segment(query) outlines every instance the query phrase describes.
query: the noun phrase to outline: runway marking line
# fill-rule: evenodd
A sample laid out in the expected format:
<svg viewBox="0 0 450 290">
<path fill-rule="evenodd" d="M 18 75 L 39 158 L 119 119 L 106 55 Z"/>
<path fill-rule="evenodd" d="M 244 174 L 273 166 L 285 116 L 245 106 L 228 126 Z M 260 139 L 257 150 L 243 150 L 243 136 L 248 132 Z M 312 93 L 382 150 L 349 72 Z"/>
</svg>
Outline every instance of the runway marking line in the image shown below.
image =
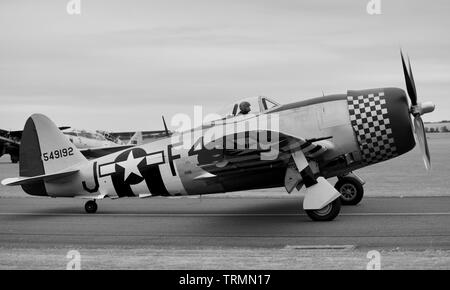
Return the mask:
<svg viewBox="0 0 450 290">
<path fill-rule="evenodd" d="M 218 214 L 212 213 L 159 213 L 150 214 L 152 213 L 99 213 L 95 214 L 79 213 L 41 213 L 5 212 L 0 214 L 0 216 L 84 216 L 88 217 L 103 216 L 127 216 L 160 217 L 199 217 L 203 216 L 208 217 L 238 217 L 242 216 L 249 217 L 286 217 L 307 216 L 303 213 L 293 214 L 274 214 L 266 213 L 268 214 L 260 213 L 222 213 Z M 420 213 L 416 212 L 412 213 L 383 213 L 375 212 L 373 213 L 343 213 L 338 216 L 450 216 L 450 212 L 428 212 Z"/>
<path fill-rule="evenodd" d="M 351 250 L 356 248 L 356 246 L 354 245 L 287 245 L 284 249 L 288 249 L 288 250 L 292 249 L 297 250 Z"/>
</svg>

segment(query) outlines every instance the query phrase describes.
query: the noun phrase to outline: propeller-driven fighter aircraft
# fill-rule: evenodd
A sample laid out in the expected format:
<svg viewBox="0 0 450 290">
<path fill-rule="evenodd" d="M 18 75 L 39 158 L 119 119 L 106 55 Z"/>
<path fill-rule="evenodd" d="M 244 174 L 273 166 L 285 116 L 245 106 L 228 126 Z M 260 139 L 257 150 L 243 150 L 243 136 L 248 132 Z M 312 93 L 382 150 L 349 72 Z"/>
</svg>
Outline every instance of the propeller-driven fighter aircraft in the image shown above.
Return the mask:
<svg viewBox="0 0 450 290">
<path fill-rule="evenodd" d="M 48 118 L 39 114 L 32 115 L 25 124 L 20 150 L 20 177 L 2 180 L 2 185 L 21 185 L 24 191 L 31 195 L 57 197 L 79 197 L 88 199 L 84 209 L 89 213 L 95 213 L 97 209 L 96 200 L 104 198 L 194 195 L 277 187 L 284 187 L 288 192 L 305 187 L 303 207 L 309 217 L 316 221 L 332 221 L 339 213 L 341 204 L 357 204 L 363 196 L 362 180 L 352 173 L 354 170 L 393 158 L 409 151 L 415 146 L 414 132 L 422 150 L 426 169 L 430 168 L 430 157 L 421 115 L 435 110 L 433 103 L 418 103 L 416 89 L 411 67 L 407 68 L 402 54 L 402 62 L 410 104 L 405 92 L 399 88 L 383 88 L 348 91 L 344 94 L 336 94 L 282 105 L 266 97 L 255 98 L 234 104 L 230 112 L 221 118 L 205 123 L 201 126 L 146 144 L 129 148 L 88 161 Z M 338 183 L 334 187 L 325 179 L 338 176 Z"/>
</svg>

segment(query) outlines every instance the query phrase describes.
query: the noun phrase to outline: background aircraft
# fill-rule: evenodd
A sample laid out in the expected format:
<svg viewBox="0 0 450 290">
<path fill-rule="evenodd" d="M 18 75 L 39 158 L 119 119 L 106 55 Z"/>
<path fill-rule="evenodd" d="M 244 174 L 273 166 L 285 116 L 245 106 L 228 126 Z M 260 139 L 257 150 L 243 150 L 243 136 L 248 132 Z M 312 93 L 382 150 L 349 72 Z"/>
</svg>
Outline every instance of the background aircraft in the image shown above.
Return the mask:
<svg viewBox="0 0 450 290">
<path fill-rule="evenodd" d="M 71 127 L 66 126 L 64 127 L 59 127 L 71 142 L 88 158 L 95 158 L 123 149 L 130 147 L 130 145 L 135 145 L 142 144 L 145 142 L 150 142 L 162 138 L 171 134 L 171 132 L 163 130 L 130 132 L 121 132 L 93 131 L 73 129 L 67 130 Z M 8 153 L 11 157 L 11 162 L 16 163 L 20 160 L 19 151 L 22 135 L 22 131 L 9 131 L 0 129 L 0 157 Z"/>
<path fill-rule="evenodd" d="M 48 118 L 39 114 L 32 115 L 25 124 L 20 153 L 23 159 L 20 165 L 20 177 L 2 180 L 3 185 L 21 185 L 24 191 L 31 195 L 58 197 L 77 197 L 91 199 L 84 205 L 87 213 L 97 212 L 96 200 L 105 198 L 193 195 L 277 187 L 284 187 L 288 193 L 305 187 L 304 210 L 311 219 L 317 221 L 331 221 L 339 214 L 341 203 L 357 204 L 363 196 L 361 181 L 351 171 L 396 157 L 411 150 L 415 145 L 414 132 L 422 151 L 426 169 L 431 169 L 431 161 L 421 115 L 434 111 L 433 103 L 419 103 L 411 67 L 407 68 L 402 54 L 402 62 L 408 95 L 400 88 L 381 88 L 361 90 L 350 90 L 343 94 L 338 94 L 282 105 L 268 98 L 261 97 L 245 100 L 251 107 L 251 113 L 239 113 L 238 109 L 243 102 L 237 102 L 231 106 L 232 110 L 222 118 L 153 142 L 118 151 L 93 160 L 87 160 Z M 337 176 L 338 183 L 333 187 L 326 179 Z M 267 123 L 268 119 L 277 121 Z"/>
<path fill-rule="evenodd" d="M 4 155 L 5 154 L 9 154 L 11 158 L 11 162 L 16 164 L 19 160 L 19 150 L 20 142 L 22 135 L 22 130 L 11 131 L 7 130 L 0 129 L 0 157 Z M 66 126 L 64 127 L 59 127 L 60 130 L 64 130 L 69 128 L 71 127 Z"/>
</svg>

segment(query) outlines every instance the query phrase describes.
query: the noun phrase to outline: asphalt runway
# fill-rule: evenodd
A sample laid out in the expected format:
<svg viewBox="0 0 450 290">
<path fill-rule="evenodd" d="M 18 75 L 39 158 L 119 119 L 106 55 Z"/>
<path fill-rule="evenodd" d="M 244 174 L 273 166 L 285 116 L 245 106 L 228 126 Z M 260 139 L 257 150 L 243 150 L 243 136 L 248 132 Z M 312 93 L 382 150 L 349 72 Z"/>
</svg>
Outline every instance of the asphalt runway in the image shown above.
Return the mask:
<svg viewBox="0 0 450 290">
<path fill-rule="evenodd" d="M 365 198 L 360 205 L 343 207 L 337 219 L 331 222 L 314 222 L 309 219 L 301 208 L 301 198 L 216 198 L 212 197 L 192 198 L 161 198 L 104 200 L 98 202 L 99 208 L 97 214 L 85 214 L 84 209 L 85 200 L 75 199 L 26 198 L 0 198 L 0 248 L 31 248 L 35 249 L 72 246 L 86 248 L 98 248 L 117 247 L 121 248 L 154 247 L 251 247 L 322 246 L 326 245 L 337 246 L 350 245 L 361 248 L 367 247 L 417 249 L 450 249 L 450 197 L 419 197 L 397 198 L 375 197 Z"/>
</svg>

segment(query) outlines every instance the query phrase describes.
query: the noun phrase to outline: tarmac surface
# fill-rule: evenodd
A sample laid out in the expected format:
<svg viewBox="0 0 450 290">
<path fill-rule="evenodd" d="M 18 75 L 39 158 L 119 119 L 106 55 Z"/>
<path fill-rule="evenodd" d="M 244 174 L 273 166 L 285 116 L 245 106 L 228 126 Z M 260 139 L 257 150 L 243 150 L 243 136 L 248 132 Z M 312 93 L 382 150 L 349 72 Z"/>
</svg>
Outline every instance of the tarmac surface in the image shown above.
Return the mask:
<svg viewBox="0 0 450 290">
<path fill-rule="evenodd" d="M 95 214 L 84 213 L 84 200 L 75 199 L 27 198 L 0 198 L 0 247 L 4 249 L 11 248 L 31 248 L 35 249 L 74 246 L 78 248 L 105 248 L 110 247 L 131 248 L 154 247 L 241 247 L 274 248 L 292 247 L 349 246 L 361 248 L 450 249 L 450 197 L 367 197 L 357 206 L 343 206 L 340 215 L 332 222 L 312 222 L 301 208 L 302 199 L 297 198 L 267 198 L 234 197 L 226 198 L 202 197 L 193 198 L 183 197 L 181 198 L 161 198 L 105 200 L 98 201 L 99 211 Z"/>
</svg>

